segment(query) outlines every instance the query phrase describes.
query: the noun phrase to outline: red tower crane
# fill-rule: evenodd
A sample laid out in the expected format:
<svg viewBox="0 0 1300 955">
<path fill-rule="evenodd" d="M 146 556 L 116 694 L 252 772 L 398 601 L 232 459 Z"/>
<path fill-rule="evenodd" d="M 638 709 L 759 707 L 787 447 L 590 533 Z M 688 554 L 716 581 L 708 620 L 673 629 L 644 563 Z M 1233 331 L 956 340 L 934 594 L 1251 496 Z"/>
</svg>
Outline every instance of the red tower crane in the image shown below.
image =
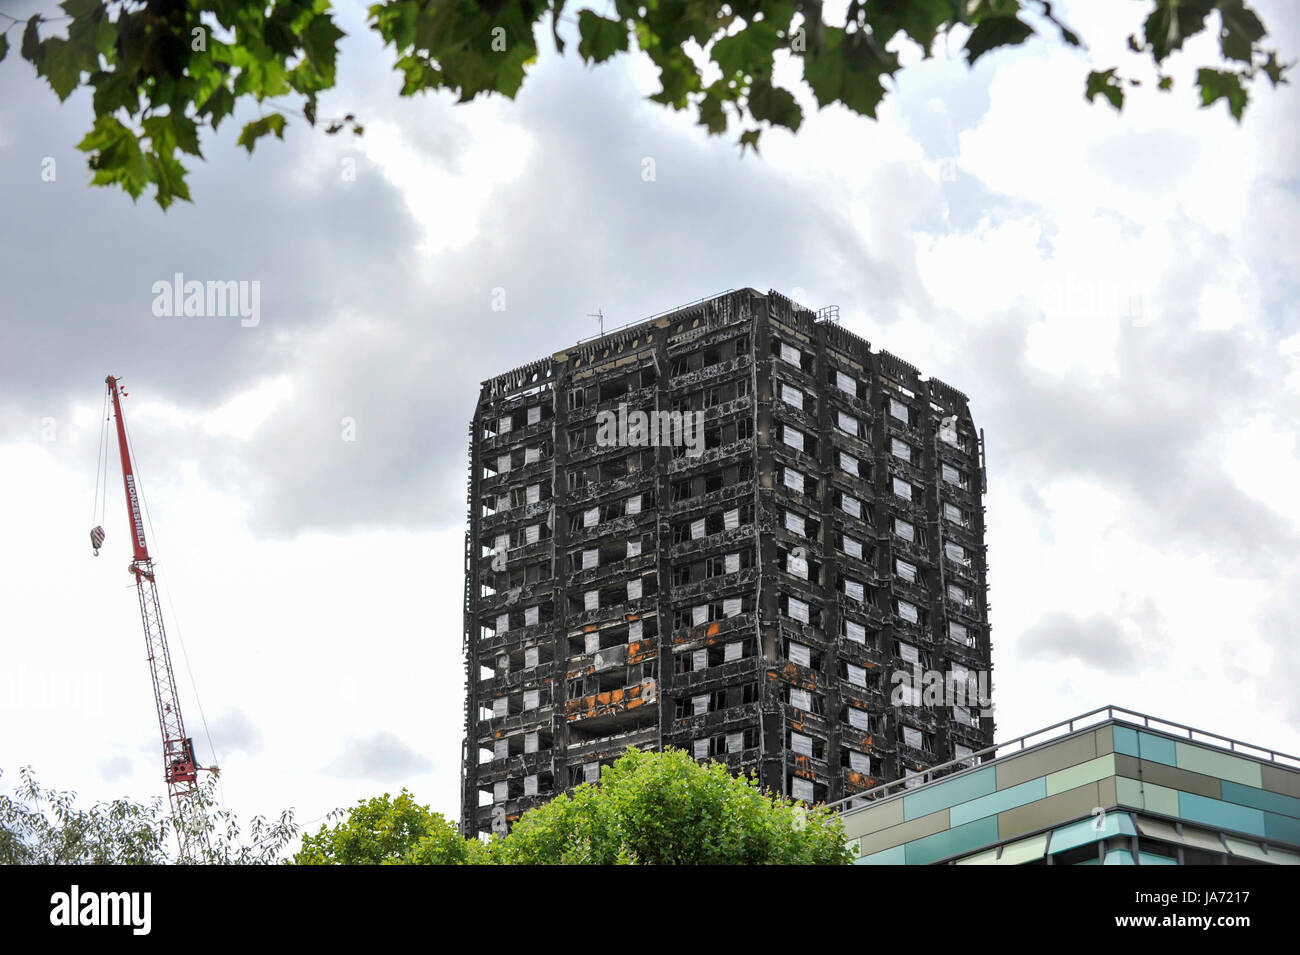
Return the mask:
<svg viewBox="0 0 1300 955">
<path fill-rule="evenodd" d="M 196 765 L 192 739 L 186 734 L 176 682 L 165 633 L 153 562 L 147 548 L 142 504 L 136 482 L 121 407 L 119 380 L 109 375 L 105 380 L 111 397 L 118 441 L 133 551 L 133 558 L 128 568 L 135 580 L 162 742 L 163 769 L 182 862 L 193 862 L 198 852 L 207 846 L 206 833 L 200 824 L 202 811 L 197 773 L 203 768 Z M 90 533 L 96 555 L 104 539 L 104 529 L 98 525 Z"/>
</svg>

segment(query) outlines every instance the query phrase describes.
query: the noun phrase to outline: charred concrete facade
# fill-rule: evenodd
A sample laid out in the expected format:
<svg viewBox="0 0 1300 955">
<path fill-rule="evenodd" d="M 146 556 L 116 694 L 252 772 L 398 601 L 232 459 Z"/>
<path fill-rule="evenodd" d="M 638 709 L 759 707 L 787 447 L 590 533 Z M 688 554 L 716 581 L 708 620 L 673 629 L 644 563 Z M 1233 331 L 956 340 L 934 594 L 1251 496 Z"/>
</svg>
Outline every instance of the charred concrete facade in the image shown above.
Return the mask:
<svg viewBox="0 0 1300 955">
<path fill-rule="evenodd" d="M 573 347 L 484 382 L 471 426 L 465 607 L 466 703 L 461 822 L 466 833 L 502 831 L 525 810 L 588 780 L 629 746 L 658 749 L 670 745 L 757 775 L 766 788 L 808 801 L 835 801 L 990 746 L 994 726 L 988 711 L 921 694 L 893 697 L 895 672 L 990 673 L 981 443 L 964 395 L 776 292 L 745 289 L 705 300 Z M 610 441 L 608 415 L 640 411 L 660 420 L 698 421 L 703 433 L 673 432 L 678 441 L 653 441 L 631 428 Z"/>
</svg>

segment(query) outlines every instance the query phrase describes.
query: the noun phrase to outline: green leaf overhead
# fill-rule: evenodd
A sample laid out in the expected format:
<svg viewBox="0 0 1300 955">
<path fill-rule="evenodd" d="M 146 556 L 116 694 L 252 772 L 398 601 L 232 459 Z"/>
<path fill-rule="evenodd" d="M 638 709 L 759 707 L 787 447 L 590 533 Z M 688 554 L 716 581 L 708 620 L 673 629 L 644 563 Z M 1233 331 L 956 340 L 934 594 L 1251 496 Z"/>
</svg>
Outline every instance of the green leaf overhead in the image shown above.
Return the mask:
<svg viewBox="0 0 1300 955">
<path fill-rule="evenodd" d="M 692 111 L 708 135 L 735 134 L 742 153 L 756 149 L 767 129 L 800 130 L 807 108 L 837 105 L 873 119 L 907 60 L 899 55 L 909 49 L 926 58 L 959 42 L 970 65 L 1026 43 L 1057 43 L 1087 52 L 1085 40 L 1061 20 L 1049 0 L 852 0 L 834 14 L 818 0 L 379 0 L 366 9 L 367 28 L 378 34 L 395 68 L 400 95 L 441 94 L 462 102 L 489 95 L 517 96 L 539 56 L 538 32 L 560 56 L 575 36 L 578 58 L 594 67 L 636 54 L 649 59 L 660 85 L 648 98 L 671 109 Z M 119 186 L 134 198 L 150 187 L 160 208 L 190 197 L 184 174 L 204 138 L 238 112 L 244 123 L 235 143 L 249 152 L 268 134 L 283 139 L 285 126 L 300 119 L 329 133 L 363 131 L 358 117 L 321 115 L 322 97 L 335 89 L 342 32 L 330 0 L 63 0 L 59 19 L 0 13 L 0 61 L 13 43 L 61 102 L 88 88 L 94 113 L 92 130 L 83 141 L 95 184 Z M 1230 114 L 1240 120 L 1259 76 L 1275 87 L 1285 85 L 1291 63 L 1266 45 L 1268 29 L 1247 0 L 1140 0 L 1146 8 L 1141 32 L 1128 38 L 1129 57 L 1157 67 L 1152 96 L 1174 88 L 1162 66 L 1195 36 L 1214 30 L 1218 54 L 1195 64 L 1202 105 L 1226 100 Z M 1138 85 L 1128 65 L 1089 69 L 1083 77 L 1085 97 L 1123 109 L 1126 88 Z M 1126 6 L 1135 0 L 1089 0 Z"/>
<path fill-rule="evenodd" d="M 619 52 L 625 52 L 628 48 L 629 29 L 623 22 L 602 17 L 589 10 L 585 9 L 579 12 L 578 21 L 581 39 L 578 46 L 579 55 L 588 62 L 600 63 L 609 59 Z"/>
<path fill-rule="evenodd" d="M 982 19 L 972 32 L 965 46 L 968 62 L 973 65 L 977 59 L 985 53 L 1000 46 L 1021 44 L 1034 33 L 1034 29 L 1015 16 L 994 16 Z"/>
<path fill-rule="evenodd" d="M 1124 91 L 1122 86 L 1116 78 L 1116 69 L 1113 68 L 1105 71 L 1095 71 L 1089 74 L 1086 91 L 1086 96 L 1090 101 L 1100 95 L 1107 99 L 1117 111 L 1122 110 L 1124 99 Z"/>
</svg>

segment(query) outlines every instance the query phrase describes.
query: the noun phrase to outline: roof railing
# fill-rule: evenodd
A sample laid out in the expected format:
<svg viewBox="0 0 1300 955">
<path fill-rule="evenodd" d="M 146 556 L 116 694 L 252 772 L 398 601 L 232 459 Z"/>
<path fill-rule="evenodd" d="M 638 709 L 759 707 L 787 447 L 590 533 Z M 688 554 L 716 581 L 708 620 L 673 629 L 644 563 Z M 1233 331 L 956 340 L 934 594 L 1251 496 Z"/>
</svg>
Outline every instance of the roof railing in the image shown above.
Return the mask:
<svg viewBox="0 0 1300 955">
<path fill-rule="evenodd" d="M 575 345 L 583 345 L 626 330 L 655 320 L 662 317 L 718 299 L 722 298 L 736 291 L 733 287 L 727 290 L 658 312 L 646 317 L 577 341 Z"/>
<path fill-rule="evenodd" d="M 826 804 L 826 808 L 839 811 L 862 808 L 854 803 L 863 801 L 874 803 L 896 798 L 917 787 L 939 779 L 953 777 L 984 768 L 990 764 L 1092 727 L 1109 722 L 1123 722 L 1227 750 L 1234 753 L 1300 770 L 1300 758 L 1221 735 L 1150 716 L 1136 711 L 1111 705 L 1099 708 L 1001 743 L 997 743 L 964 757 L 934 766 L 920 772 Z M 982 765 L 977 763 L 980 758 L 991 755 L 992 759 Z"/>
</svg>

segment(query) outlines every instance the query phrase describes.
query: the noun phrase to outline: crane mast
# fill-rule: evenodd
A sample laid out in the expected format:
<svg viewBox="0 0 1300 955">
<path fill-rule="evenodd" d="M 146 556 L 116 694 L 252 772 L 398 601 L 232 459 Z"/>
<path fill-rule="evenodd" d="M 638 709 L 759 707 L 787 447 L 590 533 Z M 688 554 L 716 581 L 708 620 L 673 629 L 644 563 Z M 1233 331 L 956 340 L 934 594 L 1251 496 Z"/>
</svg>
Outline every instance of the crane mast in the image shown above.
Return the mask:
<svg viewBox="0 0 1300 955">
<path fill-rule="evenodd" d="M 134 557 L 128 568 L 135 581 L 162 743 L 163 765 L 173 823 L 177 833 L 181 862 L 194 862 L 197 854 L 207 846 L 206 832 L 201 825 L 202 808 L 197 774 L 201 768 L 196 764 L 192 740 L 186 733 L 179 696 L 166 638 L 153 561 L 148 553 L 141 501 L 135 478 L 121 407 L 119 380 L 109 375 L 106 380 L 112 400 Z M 103 529 L 97 527 L 91 534 L 96 553 L 103 540 Z"/>
</svg>

